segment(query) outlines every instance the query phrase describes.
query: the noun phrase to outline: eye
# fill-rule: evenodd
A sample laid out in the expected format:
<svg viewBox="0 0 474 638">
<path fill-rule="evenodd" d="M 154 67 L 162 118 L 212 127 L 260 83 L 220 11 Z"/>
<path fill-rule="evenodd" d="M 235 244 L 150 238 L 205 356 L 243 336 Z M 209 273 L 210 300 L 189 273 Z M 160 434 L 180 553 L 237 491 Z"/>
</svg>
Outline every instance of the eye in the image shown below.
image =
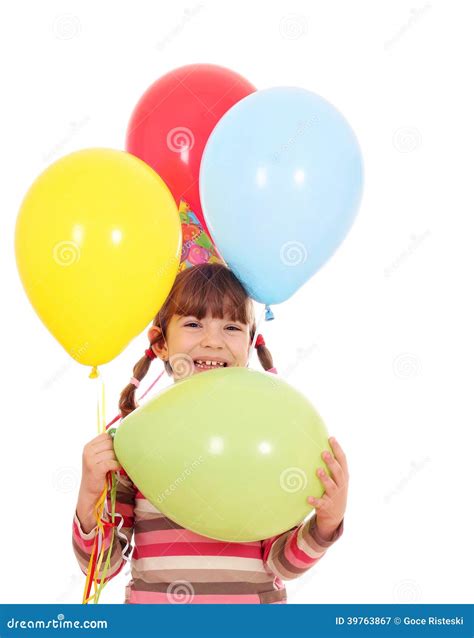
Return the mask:
<svg viewBox="0 0 474 638">
<path fill-rule="evenodd" d="M 234 330 L 241 331 L 241 330 L 242 329 L 237 326 L 229 326 L 226 328 L 233 328 Z"/>
<path fill-rule="evenodd" d="M 185 327 L 194 325 L 198 326 L 200 324 L 197 322 L 189 322 L 185 324 Z"/>
</svg>

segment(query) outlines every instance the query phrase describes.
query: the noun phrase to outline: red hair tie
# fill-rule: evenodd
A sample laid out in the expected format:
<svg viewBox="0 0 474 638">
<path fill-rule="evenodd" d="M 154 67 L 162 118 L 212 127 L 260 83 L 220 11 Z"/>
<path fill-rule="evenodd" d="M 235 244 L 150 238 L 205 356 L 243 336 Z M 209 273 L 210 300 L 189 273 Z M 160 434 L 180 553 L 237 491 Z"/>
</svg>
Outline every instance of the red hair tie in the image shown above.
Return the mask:
<svg viewBox="0 0 474 638">
<path fill-rule="evenodd" d="M 145 355 L 151 360 L 155 359 L 156 357 L 156 355 L 152 349 L 153 348 L 147 348 L 149 349 L 145 350 Z"/>
<path fill-rule="evenodd" d="M 255 348 L 257 348 L 260 346 L 264 346 L 266 345 L 263 337 L 260 333 L 257 337 L 255 344 Z"/>
</svg>

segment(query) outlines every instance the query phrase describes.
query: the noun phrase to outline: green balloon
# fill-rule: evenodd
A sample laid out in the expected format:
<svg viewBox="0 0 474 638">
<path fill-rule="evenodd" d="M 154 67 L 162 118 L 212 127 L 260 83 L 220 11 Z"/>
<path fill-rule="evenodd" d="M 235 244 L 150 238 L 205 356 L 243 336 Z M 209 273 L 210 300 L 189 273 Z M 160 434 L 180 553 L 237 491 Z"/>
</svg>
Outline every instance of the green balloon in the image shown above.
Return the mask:
<svg viewBox="0 0 474 638">
<path fill-rule="evenodd" d="M 270 373 L 264 373 L 240 367 L 232 367 L 200 372 L 179 381 L 130 414 L 123 420 L 114 437 L 114 448 L 118 460 L 140 491 L 160 512 L 180 525 L 196 533 L 222 541 L 249 542 L 271 537 L 299 525 L 313 509 L 307 501 L 308 496 L 320 497 L 325 490 L 315 471 L 320 466 L 329 471 L 321 457 L 322 450 L 329 449 L 327 430 L 319 414 L 305 397 L 283 380 Z"/>
</svg>

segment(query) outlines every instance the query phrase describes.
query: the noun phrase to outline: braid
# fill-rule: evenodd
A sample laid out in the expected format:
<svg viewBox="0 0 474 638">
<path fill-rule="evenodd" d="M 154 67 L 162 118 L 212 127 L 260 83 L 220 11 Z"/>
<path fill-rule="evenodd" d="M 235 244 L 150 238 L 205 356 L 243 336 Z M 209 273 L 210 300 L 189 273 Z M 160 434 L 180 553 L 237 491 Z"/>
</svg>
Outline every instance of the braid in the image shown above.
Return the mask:
<svg viewBox="0 0 474 638">
<path fill-rule="evenodd" d="M 272 356 L 269 350 L 265 344 L 261 344 L 255 348 L 258 356 L 259 361 L 265 371 L 269 370 L 274 367 L 273 360 Z M 251 326 L 250 331 L 250 338 L 252 343 L 254 339 L 256 331 L 256 324 L 254 319 Z"/>
<path fill-rule="evenodd" d="M 119 403 L 119 408 L 121 412 L 122 418 L 124 418 L 138 407 L 135 398 L 135 393 L 137 389 L 135 385 L 130 382 L 123 390 L 121 393 Z M 151 359 L 144 355 L 135 365 L 133 369 L 133 377 L 140 381 L 145 377 L 150 367 Z"/>
<path fill-rule="evenodd" d="M 122 390 L 119 401 L 119 408 L 122 418 L 124 418 L 138 407 L 135 396 L 137 387 L 131 382 Z M 149 370 L 152 360 L 146 354 L 134 365 L 132 376 L 140 382 L 146 375 Z M 162 335 L 159 335 L 149 343 L 150 350 L 152 346 L 160 341 Z"/>
<path fill-rule="evenodd" d="M 273 362 L 272 356 L 268 348 L 264 345 L 261 345 L 256 348 L 258 357 L 261 364 L 264 370 L 268 370 L 274 367 Z"/>
</svg>

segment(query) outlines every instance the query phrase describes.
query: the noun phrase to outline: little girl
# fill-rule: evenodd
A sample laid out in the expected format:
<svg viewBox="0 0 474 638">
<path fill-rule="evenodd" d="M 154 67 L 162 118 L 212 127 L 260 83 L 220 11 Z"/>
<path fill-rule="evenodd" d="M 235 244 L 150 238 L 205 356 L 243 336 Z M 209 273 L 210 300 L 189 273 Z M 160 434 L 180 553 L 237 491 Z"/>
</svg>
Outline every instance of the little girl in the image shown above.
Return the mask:
<svg viewBox="0 0 474 638">
<path fill-rule="evenodd" d="M 163 515 L 140 492 L 118 463 L 113 450 L 113 441 L 108 433 L 102 433 L 85 445 L 83 455 L 83 473 L 73 525 L 73 549 L 82 571 L 86 574 L 97 528 L 93 512 L 109 471 L 119 471 L 115 509 L 123 517 L 122 538 L 115 535 L 107 581 L 114 577 L 121 569 L 131 550 L 132 534 L 135 546 L 131 558 L 132 579 L 126 586 L 125 603 L 242 603 L 275 604 L 286 603 L 287 595 L 283 581 L 296 578 L 315 565 L 343 532 L 343 517 L 346 505 L 348 476 L 345 455 L 334 439 L 330 439 L 335 458 L 327 452 L 322 455 L 332 474 L 319 475 L 326 492 L 319 501 L 309 498 L 309 502 L 317 504 L 316 515 L 278 536 L 254 542 L 222 542 L 191 532 Z M 199 265 L 179 273 L 165 303 L 156 316 L 148 333 L 150 344 L 144 355 L 134 366 L 132 378 L 121 394 L 119 405 L 123 419 L 137 407 L 135 394 L 139 384 L 149 370 L 152 360 L 157 357 L 164 361 L 165 369 L 175 382 L 193 373 L 201 373 L 216 366 L 247 366 L 250 348 L 256 331 L 253 302 L 233 272 L 221 263 Z M 265 370 L 275 372 L 270 352 L 260 336 L 256 343 L 259 360 Z M 106 526 L 105 550 L 110 546 L 111 528 Z"/>
</svg>

